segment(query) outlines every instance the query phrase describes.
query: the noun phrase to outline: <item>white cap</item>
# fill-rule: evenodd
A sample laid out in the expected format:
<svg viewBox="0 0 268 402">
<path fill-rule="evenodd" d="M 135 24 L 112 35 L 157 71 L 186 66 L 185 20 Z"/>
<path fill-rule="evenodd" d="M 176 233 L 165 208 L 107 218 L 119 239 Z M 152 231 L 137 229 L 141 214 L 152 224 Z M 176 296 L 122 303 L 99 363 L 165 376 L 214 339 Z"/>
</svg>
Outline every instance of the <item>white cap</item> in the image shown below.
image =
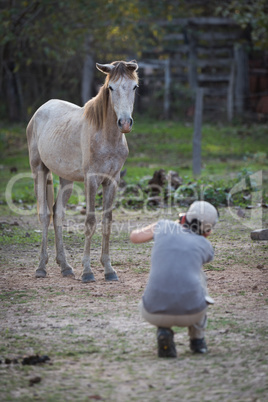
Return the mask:
<svg viewBox="0 0 268 402">
<path fill-rule="evenodd" d="M 218 220 L 218 213 L 216 209 L 213 205 L 208 202 L 204 201 L 195 201 L 190 207 L 187 212 L 186 215 L 186 219 L 189 224 L 191 224 L 193 220 L 196 220 L 200 222 L 201 226 L 200 228 L 201 232 L 207 232 L 213 228 Z"/>
</svg>

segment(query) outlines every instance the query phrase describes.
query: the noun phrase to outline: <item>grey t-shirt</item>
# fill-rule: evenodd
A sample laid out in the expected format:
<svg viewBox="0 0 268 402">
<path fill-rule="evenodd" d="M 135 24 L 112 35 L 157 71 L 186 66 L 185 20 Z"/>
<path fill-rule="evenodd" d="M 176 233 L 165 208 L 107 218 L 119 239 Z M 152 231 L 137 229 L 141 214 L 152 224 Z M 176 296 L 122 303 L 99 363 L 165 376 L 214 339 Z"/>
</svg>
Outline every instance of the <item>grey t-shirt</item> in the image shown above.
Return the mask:
<svg viewBox="0 0 268 402">
<path fill-rule="evenodd" d="M 206 291 L 202 285 L 202 265 L 212 260 L 214 255 L 214 251 L 210 242 L 205 238 L 192 232 L 181 225 L 175 222 L 167 220 L 160 220 L 154 228 L 154 243 L 152 251 L 150 276 L 143 297 L 143 304 L 148 313 L 157 314 L 184 315 L 197 313 L 206 308 L 207 304 L 205 299 Z"/>
</svg>

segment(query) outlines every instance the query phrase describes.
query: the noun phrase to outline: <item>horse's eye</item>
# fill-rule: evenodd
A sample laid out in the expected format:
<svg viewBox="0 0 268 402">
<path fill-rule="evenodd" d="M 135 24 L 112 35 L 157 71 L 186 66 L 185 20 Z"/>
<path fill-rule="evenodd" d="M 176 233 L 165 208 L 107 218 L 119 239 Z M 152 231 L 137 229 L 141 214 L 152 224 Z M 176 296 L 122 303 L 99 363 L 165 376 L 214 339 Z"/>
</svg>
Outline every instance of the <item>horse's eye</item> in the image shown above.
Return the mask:
<svg viewBox="0 0 268 402">
<path fill-rule="evenodd" d="M 138 87 L 138 85 L 135 85 L 133 89 L 134 90 L 136 90 Z"/>
<path fill-rule="evenodd" d="M 113 89 L 110 85 L 109 87 L 109 90 L 112 91 L 113 91 Z"/>
</svg>

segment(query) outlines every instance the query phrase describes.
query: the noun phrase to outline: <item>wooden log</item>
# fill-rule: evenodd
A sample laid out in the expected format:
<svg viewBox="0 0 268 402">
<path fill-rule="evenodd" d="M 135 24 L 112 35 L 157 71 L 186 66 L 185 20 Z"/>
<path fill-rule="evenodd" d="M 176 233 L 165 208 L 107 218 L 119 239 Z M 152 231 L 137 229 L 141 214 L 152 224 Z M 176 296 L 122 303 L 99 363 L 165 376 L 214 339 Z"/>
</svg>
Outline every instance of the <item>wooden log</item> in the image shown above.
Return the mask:
<svg viewBox="0 0 268 402">
<path fill-rule="evenodd" d="M 188 21 L 190 24 L 199 25 L 212 25 L 219 26 L 224 25 L 233 26 L 237 26 L 237 23 L 233 20 L 228 18 L 214 17 L 192 17 L 194 18 L 189 18 Z"/>
<path fill-rule="evenodd" d="M 160 69 L 164 69 L 165 67 L 166 61 L 164 60 L 150 60 L 143 62 L 139 62 L 139 68 L 143 68 Z"/>
<path fill-rule="evenodd" d="M 197 67 L 206 68 L 206 67 L 211 68 L 224 68 L 229 67 L 232 65 L 233 59 L 228 57 L 229 58 L 218 58 L 214 57 L 210 59 L 200 59 L 200 57 L 197 61 Z M 175 63 L 171 62 L 171 67 L 188 67 L 188 62 L 185 57 L 185 59 L 178 58 L 178 59 Z"/>
<path fill-rule="evenodd" d="M 213 75 L 209 74 L 199 74 L 198 77 L 198 82 L 229 82 L 230 76 L 229 74 L 217 74 Z"/>
<path fill-rule="evenodd" d="M 228 55 L 228 57 L 232 57 L 233 49 L 233 43 L 234 42 L 230 41 L 229 46 L 226 42 L 223 47 L 222 45 L 212 46 L 212 43 L 208 46 L 202 45 L 198 45 L 196 47 L 198 55 L 207 55 L 212 56 L 210 55 L 217 56 Z M 167 41 L 164 47 L 157 47 L 147 48 L 144 52 L 144 54 L 153 55 L 157 56 L 161 54 L 165 54 L 165 56 L 167 52 L 174 52 L 180 54 L 189 54 L 189 46 L 187 45 L 176 44 L 172 44 Z"/>
<path fill-rule="evenodd" d="M 258 229 L 251 232 L 251 239 L 254 240 L 268 240 L 268 229 Z"/>
<path fill-rule="evenodd" d="M 204 59 L 198 59 L 197 64 L 198 67 L 203 67 L 201 68 L 210 67 L 215 67 L 219 68 L 224 67 L 230 67 L 232 63 L 233 59 L 228 57 L 229 58 L 224 58 L 212 57 L 214 58 Z"/>
<path fill-rule="evenodd" d="M 203 103 L 204 89 L 199 87 L 198 87 L 196 91 L 195 111 L 194 122 L 193 148 L 193 172 L 194 176 L 196 176 L 200 175 L 201 171 L 201 151 L 202 129 L 203 106 Z"/>
<path fill-rule="evenodd" d="M 207 97 L 220 97 L 218 98 L 225 97 L 226 99 L 227 93 L 227 88 L 220 88 L 215 87 L 211 88 L 203 88 L 204 90 L 204 95 Z"/>
<path fill-rule="evenodd" d="M 208 25 L 221 27 L 222 26 L 237 26 L 237 24 L 233 19 L 221 17 L 193 17 L 191 18 L 175 18 L 172 20 L 161 20 L 156 23 L 160 26 L 169 26 L 167 27 L 174 26 L 181 26 L 183 27 L 189 25 L 187 24 L 194 25 L 203 25 L 207 26 Z"/>
<path fill-rule="evenodd" d="M 209 46 L 202 45 L 197 46 L 197 49 L 198 55 L 203 55 L 215 56 L 219 57 L 219 55 L 228 54 L 229 57 L 231 58 L 233 55 L 233 45 L 231 41 L 229 45 L 225 44 L 224 46 L 217 44 L 217 46 L 213 46 L 211 43 Z"/>
<path fill-rule="evenodd" d="M 198 39 L 202 41 L 223 41 L 236 40 L 241 36 L 241 32 L 230 32 L 226 31 L 228 32 L 202 32 L 198 35 Z M 168 34 L 164 36 L 163 40 L 171 40 L 184 41 L 184 35 L 179 33 L 180 34 L 176 33 L 172 34 Z"/>
</svg>

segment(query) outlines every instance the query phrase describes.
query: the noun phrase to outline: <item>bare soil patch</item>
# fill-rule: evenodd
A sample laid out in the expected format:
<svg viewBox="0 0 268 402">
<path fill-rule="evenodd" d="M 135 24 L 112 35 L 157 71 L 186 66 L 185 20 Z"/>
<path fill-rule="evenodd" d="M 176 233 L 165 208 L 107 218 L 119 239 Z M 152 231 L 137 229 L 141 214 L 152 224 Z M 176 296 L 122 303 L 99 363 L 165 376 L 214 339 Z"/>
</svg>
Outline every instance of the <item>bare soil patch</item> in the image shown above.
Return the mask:
<svg viewBox="0 0 268 402">
<path fill-rule="evenodd" d="M 267 378 L 268 343 L 267 339 L 268 299 L 268 288 L 267 241 L 253 242 L 250 238 L 250 230 L 247 226 L 248 210 L 244 218 L 234 217 L 226 210 L 222 210 L 219 224 L 210 240 L 215 248 L 215 260 L 205 268 L 210 292 L 216 303 L 209 311 L 209 322 L 206 337 L 210 352 L 204 356 L 193 356 L 189 350 L 187 329 L 176 329 L 175 339 L 178 353 L 178 359 L 157 359 L 155 329 L 139 317 L 138 304 L 145 287 L 149 272 L 151 244 L 134 245 L 129 242 L 129 231 L 137 225 L 143 225 L 163 217 L 175 220 L 177 211 L 161 212 L 150 218 L 141 212 L 129 214 L 115 211 L 113 233 L 111 240 L 111 258 L 119 277 L 119 282 L 105 283 L 103 269 L 99 262 L 101 236 L 99 227 L 92 246 L 93 267 L 96 283 L 85 284 L 81 283 L 83 240 L 81 226 L 84 218 L 79 215 L 73 217 L 66 228 L 65 239 L 67 254 L 76 274 L 76 279 L 62 278 L 55 260 L 52 227 L 49 244 L 50 258 L 45 279 L 35 279 L 34 273 L 38 263 L 40 228 L 37 217 L 1 217 L 0 221 L 3 240 L 1 247 L 1 268 L 0 287 L 1 291 L 0 352 L 0 378 L 1 400 L 80 401 L 96 400 L 115 401 L 188 401 L 266 401 L 268 389 Z M 50 360 L 40 364 L 21 365 L 22 357 L 36 355 L 49 356 Z M 12 363 L 5 363 L 8 357 Z"/>
</svg>

